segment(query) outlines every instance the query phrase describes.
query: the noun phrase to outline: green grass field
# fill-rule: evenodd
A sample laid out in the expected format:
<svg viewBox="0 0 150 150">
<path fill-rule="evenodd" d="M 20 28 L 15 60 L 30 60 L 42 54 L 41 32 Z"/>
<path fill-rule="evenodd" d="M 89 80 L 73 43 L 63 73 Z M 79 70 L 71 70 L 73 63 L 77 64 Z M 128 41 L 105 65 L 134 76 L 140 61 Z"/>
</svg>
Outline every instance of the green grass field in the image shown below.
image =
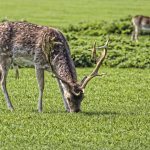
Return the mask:
<svg viewBox="0 0 150 150">
<path fill-rule="evenodd" d="M 20 69 L 20 74 L 21 78 L 18 80 L 14 80 L 14 73 L 11 69 L 8 80 L 8 89 L 15 108 L 15 112 L 9 112 L 6 108 L 5 102 L 1 92 L 0 95 L 1 99 L 0 104 L 0 149 L 68 149 L 91 149 L 95 150 L 100 149 L 130 149 L 134 150 L 141 149 L 147 150 L 150 148 L 149 144 L 150 138 L 150 121 L 149 117 L 150 113 L 150 105 L 149 101 L 150 93 L 150 81 L 149 70 L 127 69 L 108 69 L 104 68 L 100 71 L 108 74 L 101 79 L 95 78 L 87 88 L 85 92 L 85 98 L 82 104 L 82 113 L 72 114 L 66 113 L 64 110 L 63 104 L 60 93 L 55 80 L 46 73 L 46 85 L 44 95 L 44 110 L 42 114 L 37 113 L 37 105 L 38 89 L 37 87 L 33 69 Z M 78 69 L 79 78 L 81 78 L 85 75 L 91 72 L 92 68 L 88 69 Z"/>
<path fill-rule="evenodd" d="M 39 114 L 37 111 L 38 88 L 34 69 L 20 69 L 20 79 L 15 81 L 15 74 L 14 70 L 10 70 L 8 77 L 8 89 L 15 111 L 11 112 L 7 110 L 6 103 L 2 92 L 0 92 L 0 150 L 44 150 L 42 149 L 49 150 L 80 150 L 78 149 L 87 150 L 150 150 L 150 69 L 126 69 L 108 68 L 102 67 L 101 72 L 105 72 L 107 75 L 100 79 L 98 78 L 93 79 L 85 91 L 85 97 L 82 103 L 82 113 L 66 113 L 64 109 L 62 98 L 56 82 L 46 71 L 45 76 L 45 88 L 43 100 L 43 113 Z M 9 1 L 11 0 L 4 1 L 0 0 L 0 18 L 3 19 L 6 17 L 11 20 L 19 20 L 24 19 L 36 23 L 61 28 L 66 27 L 70 24 L 77 24 L 82 21 L 91 22 L 102 20 L 112 20 L 121 18 L 128 15 L 134 15 L 138 14 L 149 15 L 150 4 L 149 0 L 128 0 L 124 1 L 116 0 L 92 0 L 78 0 L 74 1 L 68 0 L 64 1 L 58 0 L 43 0 L 32 1 L 28 0 L 24 1 L 17 0 Z M 93 68 L 78 68 L 77 70 L 79 81 L 84 76 L 89 74 Z M 92 37 L 88 36 L 88 41 L 92 42 L 98 37 Z M 69 43 L 71 47 L 75 47 L 73 40 Z M 87 39 L 84 35 L 80 35 L 83 41 Z M 147 37 L 142 37 L 143 41 Z"/>
<path fill-rule="evenodd" d="M 0 0 L 0 17 L 2 18 L 7 17 L 10 19 L 15 20 L 19 20 L 23 19 L 36 23 L 46 25 L 62 27 L 63 26 L 68 26 L 68 24 L 75 24 L 81 21 L 87 21 L 91 22 L 97 20 L 111 20 L 121 18 L 128 15 L 136 15 L 138 14 L 149 15 L 149 12 L 150 4 L 149 0 L 135 0 L 137 1 L 131 0 L 122 1 L 118 0 L 78 0 L 74 1 L 70 0 L 31 0 L 22 1 L 18 0 L 12 0 L 3 1 L 5 0 Z"/>
</svg>

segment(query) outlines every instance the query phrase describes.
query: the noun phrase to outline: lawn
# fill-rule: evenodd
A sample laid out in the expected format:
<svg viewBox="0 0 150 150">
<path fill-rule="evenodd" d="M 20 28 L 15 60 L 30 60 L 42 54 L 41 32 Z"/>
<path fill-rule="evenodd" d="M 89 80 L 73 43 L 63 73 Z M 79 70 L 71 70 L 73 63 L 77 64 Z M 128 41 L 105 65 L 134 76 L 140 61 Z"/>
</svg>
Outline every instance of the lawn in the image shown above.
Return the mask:
<svg viewBox="0 0 150 150">
<path fill-rule="evenodd" d="M 111 20 L 120 18 L 124 17 L 128 15 L 136 15 L 138 14 L 149 15 L 149 12 L 150 4 L 149 0 L 127 0 L 123 1 L 117 0 L 73 0 L 75 1 L 69 0 L 27 0 L 23 1 L 19 0 L 0 0 L 0 18 L 4 18 L 7 17 L 8 19 L 15 20 L 19 20 L 24 19 L 29 21 L 32 22 L 45 25 L 62 27 L 63 26 L 67 26 L 70 24 L 75 24 L 82 21 L 87 21 L 91 22 L 97 20 Z"/>
<path fill-rule="evenodd" d="M 64 109 L 62 98 L 57 84 L 54 78 L 45 71 L 45 88 L 43 100 L 43 113 L 37 113 L 38 88 L 34 69 L 27 69 L 23 68 L 19 70 L 20 74 L 20 79 L 16 81 L 14 70 L 10 70 L 7 81 L 9 94 L 16 111 L 11 112 L 7 110 L 6 103 L 2 92 L 0 92 L 0 150 L 41 150 L 45 149 L 56 150 L 77 150 L 79 149 L 86 150 L 150 150 L 150 69 L 139 69 L 131 68 L 123 69 L 103 67 L 99 72 L 105 72 L 107 75 L 100 79 L 98 77 L 92 80 L 85 91 L 85 97 L 82 103 L 82 113 L 66 113 Z M 140 14 L 149 15 L 150 4 L 149 0 L 128 0 L 124 1 L 116 0 L 78 0 L 74 1 L 68 0 L 28 0 L 24 1 L 16 0 L 0 0 L 0 19 L 7 18 L 11 20 L 25 20 L 39 24 L 57 27 L 61 29 L 67 28 L 70 24 L 74 25 L 84 21 L 90 23 L 101 20 L 110 21 L 132 15 Z M 136 51 L 132 46 L 138 49 L 136 58 L 138 54 L 144 58 L 144 54 L 149 54 L 149 36 L 142 36 L 140 43 L 130 43 L 130 39 L 129 35 L 113 35 L 111 39 L 116 39 L 111 41 L 108 56 L 112 53 L 111 48 L 120 47 L 120 52 L 124 46 L 123 52 L 130 55 L 133 60 L 136 53 Z M 105 38 L 98 36 L 89 36 L 87 31 L 85 35 L 78 33 L 64 33 L 72 38 L 69 42 L 72 52 L 77 49 L 88 49 L 97 38 L 101 46 L 104 42 Z M 80 80 L 91 72 L 93 68 L 77 68 L 78 78 Z M 107 63 L 109 57 L 106 58 Z M 129 54 L 132 53 L 133 57 Z M 146 42 L 146 47 L 144 46 Z"/>
<path fill-rule="evenodd" d="M 39 114 L 37 111 L 37 104 L 38 90 L 33 69 L 20 69 L 20 80 L 14 80 L 14 71 L 10 70 L 8 81 L 8 89 L 15 108 L 15 112 L 8 112 L 2 93 L 0 93 L 1 100 L 0 103 L 0 146 L 2 150 L 7 149 L 48 149 L 90 149 L 88 150 L 106 149 L 110 150 L 115 149 L 130 149 L 134 150 L 141 149 L 147 150 L 150 149 L 150 121 L 149 117 L 150 113 L 150 75 L 149 77 L 150 70 L 146 69 L 145 70 L 137 69 L 118 69 L 102 68 L 101 71 L 107 73 L 107 75 L 101 79 L 97 78 L 91 81 L 85 92 L 85 98 L 82 104 L 82 112 L 75 114 L 71 113 L 71 114 L 65 112 L 63 106 L 59 89 L 54 79 L 47 73 L 45 74 L 46 85 L 44 95 L 44 108 L 43 113 Z M 91 72 L 92 68 L 78 69 L 79 80 L 85 75 Z"/>
</svg>

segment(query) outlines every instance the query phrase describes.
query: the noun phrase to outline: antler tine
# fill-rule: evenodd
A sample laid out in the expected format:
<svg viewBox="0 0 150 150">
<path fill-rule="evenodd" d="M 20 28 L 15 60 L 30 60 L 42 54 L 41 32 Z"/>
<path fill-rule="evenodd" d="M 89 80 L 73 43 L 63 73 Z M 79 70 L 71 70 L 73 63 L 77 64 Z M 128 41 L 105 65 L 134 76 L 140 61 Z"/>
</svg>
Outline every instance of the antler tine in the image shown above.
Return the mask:
<svg viewBox="0 0 150 150">
<path fill-rule="evenodd" d="M 95 68 L 91 74 L 85 78 L 84 82 L 81 84 L 81 88 L 84 89 L 85 89 L 86 86 L 91 79 L 97 76 L 103 76 L 105 74 L 101 74 L 99 75 L 98 72 L 106 56 L 107 52 L 107 50 L 109 39 L 108 39 L 105 44 L 104 46 L 98 47 L 99 48 L 104 48 L 104 50 L 101 55 L 97 62 L 97 63 Z"/>
<path fill-rule="evenodd" d="M 96 43 L 95 41 L 92 49 L 91 48 L 92 54 L 92 58 L 96 64 Z"/>
</svg>

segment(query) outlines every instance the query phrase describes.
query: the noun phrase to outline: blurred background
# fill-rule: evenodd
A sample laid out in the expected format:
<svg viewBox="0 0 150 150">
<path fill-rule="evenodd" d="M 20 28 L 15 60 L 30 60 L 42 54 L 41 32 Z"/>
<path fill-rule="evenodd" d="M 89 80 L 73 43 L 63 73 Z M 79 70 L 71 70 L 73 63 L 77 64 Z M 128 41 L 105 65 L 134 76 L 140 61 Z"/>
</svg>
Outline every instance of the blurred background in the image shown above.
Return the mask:
<svg viewBox="0 0 150 150">
<path fill-rule="evenodd" d="M 19 20 L 24 19 L 29 21 L 30 22 L 53 26 L 59 26 L 59 27 L 68 25 L 69 24 L 75 24 L 81 21 L 90 21 L 88 22 L 103 20 L 111 20 L 116 19 L 127 16 L 128 15 L 134 15 L 132 16 L 139 14 L 145 15 L 149 15 L 149 12 L 150 4 L 149 0 L 122 0 L 124 1 L 118 0 L 0 0 L 0 18 L 3 18 L 2 19 L 6 17 L 12 20 Z"/>
</svg>

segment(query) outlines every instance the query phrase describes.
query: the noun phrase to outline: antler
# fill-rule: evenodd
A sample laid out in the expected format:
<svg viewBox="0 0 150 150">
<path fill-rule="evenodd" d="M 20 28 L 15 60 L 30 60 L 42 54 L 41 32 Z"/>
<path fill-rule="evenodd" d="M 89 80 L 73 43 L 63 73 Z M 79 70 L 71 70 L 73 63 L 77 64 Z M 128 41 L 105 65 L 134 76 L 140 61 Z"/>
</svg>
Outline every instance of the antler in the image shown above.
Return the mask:
<svg viewBox="0 0 150 150">
<path fill-rule="evenodd" d="M 91 48 L 92 54 L 92 56 L 91 56 L 94 61 L 95 64 L 96 62 L 96 43 L 95 41 L 92 49 Z"/>
<path fill-rule="evenodd" d="M 107 50 L 109 39 L 108 39 L 105 44 L 104 46 L 98 47 L 99 48 L 104 48 L 104 50 L 101 55 L 97 62 L 96 66 L 92 73 L 88 76 L 85 78 L 84 76 L 84 80 L 82 84 L 81 82 L 81 88 L 84 89 L 85 89 L 86 86 L 91 79 L 97 76 L 103 76 L 104 74 L 105 73 L 101 74 L 98 74 L 99 69 L 101 66 L 106 56 L 107 52 Z M 95 43 L 94 45 L 95 47 L 92 49 L 96 50 L 96 45 Z"/>
</svg>

